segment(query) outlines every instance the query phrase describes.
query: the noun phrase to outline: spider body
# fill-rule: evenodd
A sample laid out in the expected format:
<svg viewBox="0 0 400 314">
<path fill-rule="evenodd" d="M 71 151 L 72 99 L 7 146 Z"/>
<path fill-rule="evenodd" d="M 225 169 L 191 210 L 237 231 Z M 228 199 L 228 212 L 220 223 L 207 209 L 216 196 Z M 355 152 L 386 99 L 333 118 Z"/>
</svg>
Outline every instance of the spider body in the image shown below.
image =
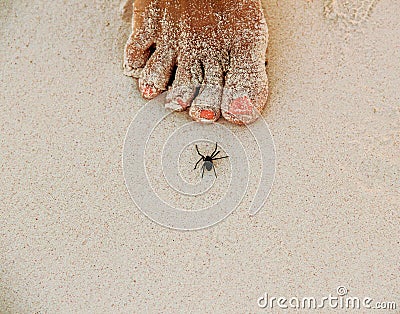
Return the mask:
<svg viewBox="0 0 400 314">
<path fill-rule="evenodd" d="M 213 167 L 213 163 L 211 158 L 207 156 L 204 161 L 204 166 L 207 171 L 211 171 L 211 170 Z"/>
<path fill-rule="evenodd" d="M 228 158 L 229 156 L 220 157 L 216 157 L 220 152 L 221 151 L 217 151 L 218 147 L 217 142 L 213 153 L 211 155 L 207 155 L 205 156 L 199 152 L 198 147 L 199 146 L 195 145 L 197 153 L 202 157 L 197 161 L 197 162 L 194 169 L 196 169 L 198 165 L 201 161 L 203 161 L 202 170 L 202 179 L 204 174 L 204 169 L 206 169 L 208 171 L 214 170 L 215 177 L 217 177 L 216 171 L 213 162 L 214 161 L 219 159 Z"/>
</svg>

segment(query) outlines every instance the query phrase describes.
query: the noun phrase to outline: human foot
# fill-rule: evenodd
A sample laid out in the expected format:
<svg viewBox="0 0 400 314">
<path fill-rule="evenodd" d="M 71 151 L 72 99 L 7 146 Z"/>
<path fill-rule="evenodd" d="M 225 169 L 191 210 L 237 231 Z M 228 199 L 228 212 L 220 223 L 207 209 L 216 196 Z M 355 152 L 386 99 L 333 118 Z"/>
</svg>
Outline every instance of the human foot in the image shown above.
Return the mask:
<svg viewBox="0 0 400 314">
<path fill-rule="evenodd" d="M 164 0 L 136 0 L 134 14 L 134 30 L 127 43 L 125 53 L 125 74 L 139 78 L 139 87 L 144 98 L 150 99 L 155 97 L 167 88 L 174 66 L 178 66 L 172 86 L 167 95 L 167 107 L 177 111 L 189 110 L 190 116 L 197 121 L 206 122 L 216 121 L 222 114 L 229 121 L 239 124 L 249 123 L 255 120 L 265 105 L 268 92 L 268 84 L 265 67 L 265 56 L 267 45 L 267 28 L 260 3 L 256 0 L 222 1 L 213 0 L 195 1 L 182 0 L 171 2 Z M 150 47 L 156 43 L 155 52 L 150 56 Z"/>
</svg>

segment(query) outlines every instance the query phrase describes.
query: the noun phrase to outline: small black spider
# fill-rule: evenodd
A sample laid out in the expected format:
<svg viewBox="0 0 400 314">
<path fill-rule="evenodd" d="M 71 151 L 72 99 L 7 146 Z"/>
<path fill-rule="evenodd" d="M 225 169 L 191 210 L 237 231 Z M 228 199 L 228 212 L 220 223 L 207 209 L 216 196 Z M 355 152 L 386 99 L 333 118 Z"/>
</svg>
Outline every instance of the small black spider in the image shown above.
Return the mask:
<svg viewBox="0 0 400 314">
<path fill-rule="evenodd" d="M 228 156 L 227 156 L 215 158 L 220 152 L 221 151 L 217 151 L 218 146 L 216 142 L 215 151 L 210 155 L 212 156 L 205 156 L 200 153 L 197 145 L 195 145 L 197 152 L 201 157 L 197 162 L 195 166 L 194 170 L 196 169 L 200 161 L 202 161 L 204 162 L 202 166 L 202 179 L 204 174 L 204 169 L 206 169 L 208 171 L 214 170 L 215 177 L 217 177 L 216 171 L 213 162 L 215 160 L 226 158 L 230 157 Z"/>
</svg>

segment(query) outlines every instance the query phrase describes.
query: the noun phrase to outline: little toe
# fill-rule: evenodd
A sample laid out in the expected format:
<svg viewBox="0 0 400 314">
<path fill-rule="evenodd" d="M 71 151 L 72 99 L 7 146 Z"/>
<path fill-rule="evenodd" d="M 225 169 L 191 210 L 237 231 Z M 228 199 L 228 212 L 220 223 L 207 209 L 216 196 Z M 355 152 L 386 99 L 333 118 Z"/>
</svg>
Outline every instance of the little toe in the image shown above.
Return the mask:
<svg viewBox="0 0 400 314">
<path fill-rule="evenodd" d="M 150 49 L 143 49 L 137 46 L 133 40 L 128 40 L 125 46 L 123 69 L 125 75 L 130 76 L 135 78 L 139 78 L 141 74 L 142 70 L 149 58 L 150 54 Z"/>
<path fill-rule="evenodd" d="M 154 0 L 140 0 L 129 3 L 134 5 L 127 10 L 132 13 L 132 32 L 129 37 L 125 46 L 124 53 L 124 60 L 123 67 L 125 75 L 139 78 L 143 69 L 147 62 L 151 53 L 150 48 L 154 43 L 157 29 L 151 25 L 156 25 L 159 18 L 158 15 L 157 5 Z"/>
</svg>

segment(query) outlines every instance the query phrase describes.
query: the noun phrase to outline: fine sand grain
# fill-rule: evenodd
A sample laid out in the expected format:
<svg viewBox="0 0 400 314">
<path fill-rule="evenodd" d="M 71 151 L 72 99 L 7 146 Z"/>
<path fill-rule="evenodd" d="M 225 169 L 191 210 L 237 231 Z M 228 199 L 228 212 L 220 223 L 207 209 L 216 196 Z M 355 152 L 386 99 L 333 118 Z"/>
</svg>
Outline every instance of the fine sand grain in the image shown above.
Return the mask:
<svg viewBox="0 0 400 314">
<path fill-rule="evenodd" d="M 134 205 L 124 184 L 121 160 L 123 140 L 130 122 L 145 102 L 139 95 L 135 81 L 122 74 L 123 48 L 129 32 L 129 22 L 121 18 L 121 3 L 108 1 L 20 1 L 0 1 L 0 109 L 0 313 L 258 313 L 257 299 L 266 292 L 275 297 L 322 297 L 335 294 L 338 286 L 346 286 L 349 296 L 370 297 L 377 301 L 395 301 L 400 308 L 399 244 L 400 136 L 400 6 L 392 0 L 369 1 L 266 1 L 269 32 L 268 71 L 270 94 L 264 114 L 275 140 L 277 164 L 275 183 L 264 208 L 252 218 L 246 214 L 246 202 L 224 221 L 211 228 L 194 232 L 180 232 L 164 228 L 147 219 Z M 183 156 L 182 163 L 192 165 L 193 161 Z"/>
</svg>

